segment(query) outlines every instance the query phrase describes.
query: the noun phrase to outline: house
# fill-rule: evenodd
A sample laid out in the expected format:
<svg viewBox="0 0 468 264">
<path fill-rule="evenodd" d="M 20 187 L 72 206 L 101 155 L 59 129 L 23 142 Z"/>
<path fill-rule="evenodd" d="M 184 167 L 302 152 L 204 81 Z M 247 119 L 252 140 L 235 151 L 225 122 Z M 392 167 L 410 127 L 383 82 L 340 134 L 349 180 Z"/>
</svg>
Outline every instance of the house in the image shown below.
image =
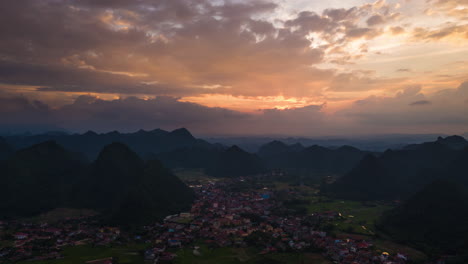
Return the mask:
<svg viewBox="0 0 468 264">
<path fill-rule="evenodd" d="M 15 235 L 14 233 L 14 238 L 18 240 L 23 240 L 28 238 L 28 234 L 24 233 L 16 233 Z"/>
<path fill-rule="evenodd" d="M 168 245 L 171 247 L 181 247 L 181 245 L 182 245 L 180 240 L 174 239 L 168 239 Z"/>
</svg>

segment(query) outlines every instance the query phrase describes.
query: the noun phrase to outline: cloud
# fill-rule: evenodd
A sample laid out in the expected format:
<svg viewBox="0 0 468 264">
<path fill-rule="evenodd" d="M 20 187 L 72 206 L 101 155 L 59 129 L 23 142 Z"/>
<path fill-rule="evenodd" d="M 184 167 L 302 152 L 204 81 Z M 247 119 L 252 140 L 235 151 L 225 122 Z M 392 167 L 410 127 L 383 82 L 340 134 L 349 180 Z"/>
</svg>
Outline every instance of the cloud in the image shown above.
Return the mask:
<svg viewBox="0 0 468 264">
<path fill-rule="evenodd" d="M 295 133 L 311 131 L 335 131 L 339 122 L 350 126 L 373 120 L 366 111 L 382 118 L 377 120 L 395 119 L 395 108 L 407 110 L 417 123 L 431 118 L 421 115 L 430 115 L 436 108 L 450 119 L 458 112 L 466 111 L 466 98 L 451 105 L 449 97 L 461 96 L 450 90 L 437 95 L 423 92 L 425 88 L 409 96 L 410 89 L 393 97 L 388 95 L 409 83 L 417 83 L 423 79 L 432 92 L 466 79 L 465 66 L 449 67 L 441 66 L 448 58 L 464 54 L 461 47 L 442 59 L 442 47 L 450 52 L 451 44 L 458 45 L 467 39 L 467 30 L 460 1 L 433 0 L 420 6 L 434 9 L 433 17 L 411 16 L 415 2 L 400 6 L 381 0 L 348 8 L 325 8 L 321 11 L 303 8 L 297 13 L 284 13 L 289 1 L 259 0 L 214 1 L 210 0 L 140 0 L 136 1 L 84 0 L 24 0 L 20 1 L 0 1 L 0 92 L 11 92 L 3 110 L 11 115 L 18 110 L 18 120 L 43 120 L 48 124 L 58 124 L 78 130 L 86 125 L 106 128 L 135 128 L 140 125 L 161 124 L 171 126 L 186 124 L 204 132 L 234 131 L 241 134 L 243 125 L 255 133 L 270 131 L 291 131 Z M 249 112 L 261 107 L 276 106 L 275 98 L 282 98 L 281 109 L 293 105 L 312 105 L 304 108 L 279 110 L 272 109 L 246 114 L 224 108 L 211 108 L 183 102 L 190 100 L 203 103 L 223 97 L 236 99 L 212 105 L 236 108 L 236 100 L 244 98 L 250 102 Z M 419 62 L 426 49 L 432 51 L 441 61 Z M 348 114 L 328 116 L 326 101 L 334 109 L 339 108 Z M 176 113 L 173 121 L 153 116 L 151 112 L 169 115 L 171 110 Z M 412 107 L 412 103 L 425 100 L 432 102 L 422 107 Z M 57 109 L 81 120 L 73 123 Z M 232 125 L 223 124 L 221 116 L 226 116 Z M 5 122 L 17 122 L 11 117 L 4 117 Z M 353 100 L 358 102 L 347 108 L 346 104 Z M 129 114 L 117 115 L 114 111 L 125 111 Z M 439 76 L 430 74 L 425 71 L 440 72 Z M 367 97 L 371 94 L 388 94 L 383 96 Z M 77 97 L 88 93 L 90 98 Z M 191 111 L 185 118 L 182 111 Z M 437 26 L 438 21 L 450 21 Z M 430 18 L 429 27 L 423 24 Z M 274 122 L 279 119 L 286 126 Z M 202 112 L 199 117 L 191 112 Z M 266 100 L 272 100 L 267 104 L 260 104 Z M 460 124 L 465 120 L 459 116 Z M 404 66 L 411 65 L 412 71 Z"/>
<path fill-rule="evenodd" d="M 26 1 L 0 3 L 0 30 L 3 40 L 0 44 L 0 63 L 10 68 L 2 74 L 0 81 L 10 84 L 21 83 L 44 86 L 40 91 L 49 91 L 171 95 L 175 96 L 213 93 L 252 96 L 261 95 L 265 96 L 282 94 L 294 96 L 298 94 L 309 95 L 320 88 L 316 83 L 329 79 L 332 72 L 310 67 L 323 61 L 324 49 L 311 47 L 311 40 L 289 27 L 278 27 L 271 22 L 253 17 L 266 12 L 271 12 L 276 8 L 276 4 L 266 1 L 233 2 L 229 1 L 219 4 L 206 0 L 189 1 L 177 0 L 152 1 L 144 0 L 131 4 L 120 1 Z M 231 88 L 227 89 L 199 89 L 214 86 Z M 298 93 L 300 86 L 305 92 Z M 150 83 L 159 85 L 141 85 Z"/>
<path fill-rule="evenodd" d="M 398 72 L 411 72 L 412 70 L 408 68 L 401 68 L 396 70 Z"/>
<path fill-rule="evenodd" d="M 186 127 L 198 134 L 262 134 L 266 133 L 277 134 L 301 134 L 306 133 L 323 121 L 322 106 L 312 105 L 301 108 L 280 110 L 276 109 L 266 109 L 253 114 L 249 114 L 217 107 L 208 107 L 193 103 L 180 101 L 179 98 L 161 96 L 144 100 L 134 97 L 112 100 L 104 100 L 91 96 L 82 95 L 76 98 L 74 102 L 59 108 L 51 108 L 39 101 L 32 101 L 20 96 L 0 97 L 0 116 L 1 128 L 29 128 L 37 126 L 44 127 L 58 127 L 71 131 L 78 131 L 82 132 L 91 129 L 101 132 L 116 130 L 123 131 L 135 131 L 141 129 L 153 129 L 158 127 L 166 129 L 172 129 L 180 127 Z"/>
<path fill-rule="evenodd" d="M 326 104 L 287 109 L 265 109 L 252 113 L 244 113 L 218 107 L 209 107 L 182 101 L 178 98 L 161 96 L 154 98 L 142 99 L 131 97 L 112 100 L 104 100 L 91 96 L 80 96 L 73 102 L 58 108 L 52 108 L 39 101 L 28 100 L 24 97 L 2 95 L 0 98 L 0 123 L 5 127 L 30 127 L 34 125 L 45 127 L 59 127 L 72 131 L 82 132 L 91 129 L 101 132 L 116 130 L 125 131 L 135 131 L 139 129 L 153 129 L 159 127 L 165 129 L 172 129 L 185 126 L 198 135 L 274 135 L 320 136 L 331 135 L 347 136 L 355 134 L 390 133 L 431 133 L 445 131 L 452 133 L 458 133 L 468 127 L 468 118 L 465 113 L 468 106 L 468 81 L 453 89 L 448 89 L 426 95 L 420 86 L 409 86 L 398 92 L 393 96 L 372 96 L 356 101 L 351 105 L 333 114 L 325 113 Z"/>
<path fill-rule="evenodd" d="M 459 133 L 468 127 L 468 117 L 465 113 L 468 106 L 466 100 L 468 97 L 468 82 L 464 82 L 457 89 L 447 89 L 439 92 L 424 94 L 419 86 L 410 86 L 391 97 L 385 96 L 372 96 L 355 102 L 353 106 L 342 110 L 336 115 L 353 121 L 352 124 L 359 125 L 363 129 L 373 133 L 387 131 L 387 133 L 402 131 L 417 133 L 425 132 L 448 131 L 452 133 Z M 414 107 L 416 106 L 425 106 L 423 107 Z"/>
<path fill-rule="evenodd" d="M 397 35 L 401 34 L 405 32 L 405 29 L 403 27 L 399 26 L 394 26 L 396 27 L 391 27 L 390 30 L 393 35 Z"/>
<path fill-rule="evenodd" d="M 426 40 L 439 40 L 451 37 L 454 37 L 468 39 L 468 25 L 454 25 L 449 23 L 444 25 L 439 29 L 428 29 L 419 27 L 414 29 L 413 34 L 414 39 Z"/>
<path fill-rule="evenodd" d="M 339 91 L 343 92 L 356 91 L 367 91 L 371 90 L 382 89 L 389 86 L 394 87 L 399 85 L 407 79 L 403 78 L 384 78 L 375 76 L 374 72 L 370 71 L 356 71 L 348 73 L 343 73 L 336 75 L 336 77 L 331 80 L 328 90 L 331 91 Z"/>
<path fill-rule="evenodd" d="M 368 26 L 372 26 L 384 23 L 385 21 L 384 17 L 379 14 L 375 15 L 374 15 L 367 19 L 367 21 L 366 21 Z"/>
<path fill-rule="evenodd" d="M 445 14 L 445 15 L 458 18 L 462 20 L 468 20 L 468 1 L 464 0 L 431 0 L 428 2 L 432 3 L 432 6 L 435 11 L 438 12 Z"/>
</svg>

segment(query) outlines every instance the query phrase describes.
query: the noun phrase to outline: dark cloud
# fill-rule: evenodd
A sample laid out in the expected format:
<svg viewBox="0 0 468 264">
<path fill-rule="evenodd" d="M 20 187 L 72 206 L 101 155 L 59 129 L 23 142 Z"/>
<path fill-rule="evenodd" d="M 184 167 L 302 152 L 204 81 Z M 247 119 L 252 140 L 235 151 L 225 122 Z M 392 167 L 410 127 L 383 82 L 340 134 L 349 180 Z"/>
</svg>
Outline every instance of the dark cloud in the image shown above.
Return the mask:
<svg viewBox="0 0 468 264">
<path fill-rule="evenodd" d="M 372 26 L 384 23 L 385 21 L 384 17 L 382 15 L 378 14 L 376 15 L 374 15 L 369 18 L 368 18 L 366 22 L 368 26 Z"/>
<path fill-rule="evenodd" d="M 356 38 L 362 38 L 371 39 L 376 37 L 382 34 L 383 32 L 383 30 L 381 29 L 369 28 L 351 28 L 346 32 L 346 36 L 353 39 Z"/>
<path fill-rule="evenodd" d="M 302 34 L 306 34 L 310 32 L 321 32 L 333 29 L 337 24 L 335 23 L 327 17 L 320 16 L 314 12 L 308 11 L 303 11 L 298 14 L 297 18 L 285 22 L 285 25 L 289 27 L 298 27 Z"/>
<path fill-rule="evenodd" d="M 134 131 L 140 129 L 153 129 L 159 127 L 165 129 L 172 129 L 185 126 L 199 135 L 269 135 L 273 134 L 310 136 L 327 135 L 348 135 L 356 133 L 391 133 L 403 130 L 409 132 L 442 131 L 467 128 L 468 118 L 465 113 L 468 96 L 468 82 L 464 82 L 456 89 L 448 89 L 434 94 L 424 95 L 419 86 L 410 86 L 390 97 L 373 96 L 357 101 L 352 105 L 334 114 L 327 114 L 323 111 L 326 105 L 313 105 L 292 109 L 267 109 L 252 113 L 243 113 L 218 107 L 208 107 L 193 103 L 184 102 L 177 98 L 161 96 L 145 100 L 133 97 L 111 100 L 104 100 L 91 96 L 80 96 L 71 103 L 58 108 L 52 108 L 39 101 L 29 100 L 21 96 L 0 96 L 0 119 L 1 127 L 29 127 L 35 126 L 50 127 L 59 127 L 67 130 L 81 132 L 91 129 L 101 132 L 116 130 L 125 131 Z M 414 107 L 417 105 L 424 105 L 424 107 Z"/>
<path fill-rule="evenodd" d="M 417 101 L 410 103 L 411 106 L 426 105 L 432 104 L 431 103 L 431 102 L 427 100 L 419 100 L 421 101 Z"/>
<path fill-rule="evenodd" d="M 124 131 L 135 131 L 139 129 L 153 129 L 158 127 L 168 129 L 172 129 L 180 127 L 186 127 L 197 133 L 204 134 L 260 134 L 264 133 L 277 134 L 302 134 L 306 133 L 323 121 L 322 106 L 308 106 L 303 108 L 282 110 L 276 109 L 263 110 L 255 114 L 248 114 L 217 107 L 208 107 L 193 103 L 180 101 L 178 98 L 161 96 L 146 100 L 133 97 L 108 101 L 90 96 L 80 96 L 72 103 L 59 108 L 53 109 L 38 101 L 30 101 L 23 97 L 0 97 L 0 121 L 4 127 L 15 128 L 40 126 L 45 127 L 59 127 L 71 131 L 85 131 L 91 129 L 102 132 L 115 130 Z"/>
<path fill-rule="evenodd" d="M 0 75 L 0 82 L 11 84 L 22 84 L 45 86 L 38 91 L 49 91 L 171 95 L 175 96 L 211 93 L 227 93 L 246 96 L 289 94 L 292 86 L 299 86 L 329 78 L 329 71 L 321 71 L 309 66 L 323 61 L 324 49 L 310 47 L 312 40 L 288 27 L 278 28 L 270 22 L 252 17 L 275 10 L 276 3 L 258 0 L 242 2 L 228 1 L 221 3 L 205 0 L 163 0 L 159 1 L 141 0 L 131 3 L 127 1 L 52 0 L 0 2 L 0 30 L 2 37 L 0 44 L 0 66 L 4 71 Z M 225 89 L 199 89 L 207 86 L 217 86 Z"/>
</svg>

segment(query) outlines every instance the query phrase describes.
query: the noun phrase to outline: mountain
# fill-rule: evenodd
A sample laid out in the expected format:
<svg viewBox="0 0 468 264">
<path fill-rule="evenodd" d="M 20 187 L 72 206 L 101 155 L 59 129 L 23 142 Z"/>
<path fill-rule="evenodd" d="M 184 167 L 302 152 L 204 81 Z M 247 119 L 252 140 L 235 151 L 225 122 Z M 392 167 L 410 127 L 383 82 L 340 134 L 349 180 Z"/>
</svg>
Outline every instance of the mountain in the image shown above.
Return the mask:
<svg viewBox="0 0 468 264">
<path fill-rule="evenodd" d="M 338 197 L 354 199 L 355 198 L 368 200 L 391 199 L 405 199 L 419 190 L 427 184 L 439 178 L 448 178 L 447 172 L 450 171 L 451 165 L 457 158 L 460 154 L 462 150 L 454 149 L 451 144 L 447 143 L 452 141 L 441 141 L 440 139 L 434 142 L 428 142 L 416 145 L 412 145 L 400 150 L 388 150 L 378 157 L 373 164 L 367 160 L 362 160 L 356 168 L 338 180 L 330 186 L 325 186 L 324 190 Z M 356 169 L 360 172 L 356 174 Z M 344 188 L 347 184 L 349 188 Z"/>
<path fill-rule="evenodd" d="M 115 208 L 119 206 L 122 201 L 123 197 L 129 190 L 133 186 L 140 181 L 144 170 L 144 161 L 135 153 L 122 143 L 111 143 L 103 148 L 98 157 L 91 165 L 88 172 L 81 185 L 84 192 L 80 197 L 86 197 L 82 204 L 88 208 L 102 209 Z"/>
<path fill-rule="evenodd" d="M 18 149 L 27 147 L 42 142 L 51 140 L 55 141 L 66 148 L 78 152 L 82 152 L 91 160 L 96 159 L 101 149 L 105 146 L 114 142 L 121 142 L 127 145 L 142 157 L 145 157 L 164 152 L 175 150 L 180 148 L 212 145 L 204 141 L 194 138 L 192 134 L 185 128 L 181 128 L 170 132 L 159 129 L 149 131 L 141 130 L 134 133 L 120 133 L 116 131 L 100 134 L 93 131 L 89 131 L 83 134 L 78 134 L 52 133 L 28 136 L 11 136 L 5 137 L 8 143 Z"/>
<path fill-rule="evenodd" d="M 167 166 L 171 168 L 202 168 L 206 169 L 213 166 L 214 162 L 218 157 L 225 149 L 224 147 L 220 146 L 211 146 L 209 147 L 199 146 L 197 147 L 190 147 L 182 148 L 175 150 L 167 152 L 160 153 L 153 156 L 155 158 L 161 161 Z"/>
<path fill-rule="evenodd" d="M 352 169 L 368 152 L 362 151 L 353 147 L 348 146 L 344 146 L 334 149 L 327 148 L 315 145 L 305 148 L 301 144 L 287 145 L 279 141 L 273 141 L 261 147 L 258 154 L 264 161 L 267 167 L 271 169 L 304 169 L 310 172 L 317 173 L 342 174 Z"/>
<path fill-rule="evenodd" d="M 212 162 L 211 166 L 206 169 L 206 173 L 213 176 L 218 177 L 226 177 L 247 176 L 256 174 L 264 172 L 266 169 L 261 159 L 257 155 L 246 152 L 235 145 L 227 149 L 219 152 Z"/>
<path fill-rule="evenodd" d="M 275 140 L 264 145 L 262 145 L 257 153 L 260 157 L 264 158 L 273 157 L 271 156 L 281 155 L 293 152 L 297 152 L 303 150 L 304 148 L 301 144 L 297 143 L 293 145 L 287 145 L 284 143 L 280 141 Z"/>
<path fill-rule="evenodd" d="M 144 162 L 138 155 L 125 145 L 121 143 L 113 143 L 104 147 L 95 162 L 91 165 L 89 174 L 84 179 L 81 185 L 83 190 L 78 190 L 81 207 L 92 208 L 102 212 L 107 216 L 107 221 L 119 224 L 144 224 L 161 217 L 189 208 L 194 198 L 193 191 L 183 183 L 158 161 L 152 161 Z"/>
<path fill-rule="evenodd" d="M 150 223 L 156 219 L 160 219 L 166 216 L 184 211 L 189 210 L 192 203 L 195 197 L 193 191 L 168 170 L 157 160 L 153 160 L 146 163 L 142 177 L 138 183 L 130 189 L 117 209 L 113 213 L 111 217 L 111 221 L 120 225 L 137 224 L 141 225 Z"/>
<path fill-rule="evenodd" d="M 468 194 L 467 189 L 454 182 L 442 180 L 437 180 L 429 185 L 396 208 L 384 214 L 382 218 L 379 222 L 379 227 L 388 234 L 398 241 L 409 243 L 432 253 L 441 254 L 451 254 L 468 253 L 468 224 Z"/>
<path fill-rule="evenodd" d="M 449 166 L 444 170 L 442 170 L 438 172 L 435 172 L 439 175 L 439 179 L 444 174 L 448 175 L 449 179 L 450 179 L 464 185 L 464 186 L 468 188 L 468 147 L 464 148 L 461 152 L 453 162 L 451 162 Z"/>
<path fill-rule="evenodd" d="M 343 136 L 339 137 L 333 136 L 317 137 L 313 138 L 277 136 L 270 136 L 232 137 L 224 137 L 206 138 L 204 139 L 211 143 L 219 143 L 230 146 L 232 145 L 236 145 L 245 150 L 252 153 L 257 153 L 262 146 L 273 141 L 281 141 L 288 145 L 298 143 L 306 147 L 314 145 L 319 145 L 334 149 L 340 146 L 347 145 L 355 147 L 361 150 L 373 152 L 382 152 L 388 149 L 399 149 L 410 144 L 414 144 L 433 140 L 439 136 L 447 136 L 440 134 L 377 134 L 379 135 L 347 136 Z M 468 133 L 463 136 L 468 137 Z"/>
<path fill-rule="evenodd" d="M 122 225 L 146 224 L 157 219 L 189 208 L 194 198 L 194 192 L 182 182 L 159 162 L 154 160 L 145 162 L 125 144 L 119 143 L 112 143 L 104 147 L 94 162 L 90 164 L 86 163 L 82 156 L 66 150 L 56 142 L 47 141 L 19 151 L 2 164 L 2 172 L 0 176 L 0 217 L 26 216 L 38 214 L 59 207 L 84 208 L 93 209 L 102 213 L 102 218 L 105 222 Z M 88 136 L 96 136 L 89 133 Z"/>
<path fill-rule="evenodd" d="M 452 135 L 454 136 L 449 136 L 444 138 L 439 136 L 435 142 L 428 142 L 420 144 L 412 144 L 405 147 L 404 149 L 411 150 L 412 150 L 425 147 L 426 145 L 430 145 L 436 143 L 447 147 L 451 149 L 458 150 L 460 150 L 466 147 L 468 147 L 468 142 L 464 137 L 456 135 Z"/>
<path fill-rule="evenodd" d="M 204 169 L 206 174 L 215 177 L 225 177 L 246 176 L 260 173 L 266 170 L 262 160 L 257 155 L 246 152 L 237 146 L 233 146 L 229 148 L 216 144 L 206 146 L 199 146 L 183 148 L 168 152 L 160 153 L 153 157 L 160 160 L 170 168 L 189 168 Z"/>
<path fill-rule="evenodd" d="M 462 149 L 468 147 L 468 142 L 465 138 L 461 136 L 460 136 L 455 135 L 444 138 L 442 137 L 437 138 L 439 139 L 436 141 L 450 148 L 455 149 Z"/>
<path fill-rule="evenodd" d="M 14 152 L 13 148 L 6 142 L 4 138 L 0 137 L 0 160 L 2 160 L 6 159 L 11 156 Z"/>
<path fill-rule="evenodd" d="M 372 197 L 372 199 L 379 200 L 391 198 L 393 195 L 393 185 L 389 176 L 380 160 L 376 157 L 368 153 L 359 164 L 348 173 L 339 179 L 333 184 L 329 186 L 325 186 L 322 191 L 335 194 L 340 197 L 355 200 L 366 200 Z"/>
<path fill-rule="evenodd" d="M 5 161 L 0 178 L 1 183 L 0 192 L 0 211 L 5 215 L 28 215 L 52 209 L 64 205 L 68 203 L 68 195 L 72 187 L 78 180 L 82 171 L 85 167 L 85 161 L 81 156 L 66 150 L 55 142 L 51 141 L 47 141 L 16 152 L 11 158 Z"/>
</svg>

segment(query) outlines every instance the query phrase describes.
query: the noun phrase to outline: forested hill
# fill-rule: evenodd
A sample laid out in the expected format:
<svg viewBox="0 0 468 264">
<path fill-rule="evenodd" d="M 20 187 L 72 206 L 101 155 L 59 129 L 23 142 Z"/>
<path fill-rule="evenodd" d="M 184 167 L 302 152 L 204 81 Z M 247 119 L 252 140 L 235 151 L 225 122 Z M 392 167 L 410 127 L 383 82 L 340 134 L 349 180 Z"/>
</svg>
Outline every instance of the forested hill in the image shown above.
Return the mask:
<svg viewBox="0 0 468 264">
<path fill-rule="evenodd" d="M 324 187 L 324 191 L 335 196 L 342 198 L 362 200 L 405 199 L 422 189 L 422 187 L 432 182 L 437 179 L 450 179 L 462 183 L 468 183 L 467 165 L 468 167 L 467 149 L 462 149 L 466 144 L 466 140 L 460 137 L 449 137 L 444 139 L 440 138 L 433 142 L 428 142 L 416 145 L 412 145 L 400 150 L 389 150 L 377 157 L 368 157 L 362 160 L 355 168 L 331 185 Z"/>
<path fill-rule="evenodd" d="M 4 162 L 3 171 L 0 175 L 0 207 L 1 217 L 29 216 L 60 207 L 87 208 L 94 209 L 101 212 L 105 221 L 121 224 L 140 224 L 149 222 L 166 215 L 178 212 L 189 208 L 194 196 L 192 190 L 183 183 L 158 161 L 143 161 L 138 155 L 125 145 L 121 143 L 112 143 L 104 147 L 95 162 L 88 164 L 82 156 L 67 150 L 55 142 L 47 141 L 16 152 L 13 156 Z"/>
</svg>

